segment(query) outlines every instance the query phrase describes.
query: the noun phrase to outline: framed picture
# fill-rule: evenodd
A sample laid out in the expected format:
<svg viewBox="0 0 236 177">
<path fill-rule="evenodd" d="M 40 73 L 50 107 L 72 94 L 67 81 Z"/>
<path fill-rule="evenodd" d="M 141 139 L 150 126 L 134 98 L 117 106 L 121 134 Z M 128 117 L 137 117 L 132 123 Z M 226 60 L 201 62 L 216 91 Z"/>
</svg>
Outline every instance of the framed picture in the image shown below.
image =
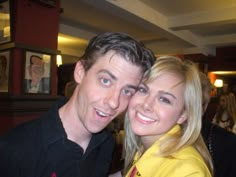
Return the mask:
<svg viewBox="0 0 236 177">
<path fill-rule="evenodd" d="M 0 51 L 0 92 L 8 92 L 9 82 L 9 74 L 10 58 L 10 50 L 8 51 Z"/>
<path fill-rule="evenodd" d="M 0 44 L 6 43 L 10 41 L 11 41 L 11 36 L 10 19 L 10 0 L 1 0 L 0 3 Z"/>
<path fill-rule="evenodd" d="M 41 52 L 26 51 L 25 54 L 25 61 L 24 70 L 25 70 L 23 87 L 24 93 L 35 94 L 50 94 L 51 90 L 51 63 L 52 57 L 50 54 L 40 53 Z"/>
</svg>

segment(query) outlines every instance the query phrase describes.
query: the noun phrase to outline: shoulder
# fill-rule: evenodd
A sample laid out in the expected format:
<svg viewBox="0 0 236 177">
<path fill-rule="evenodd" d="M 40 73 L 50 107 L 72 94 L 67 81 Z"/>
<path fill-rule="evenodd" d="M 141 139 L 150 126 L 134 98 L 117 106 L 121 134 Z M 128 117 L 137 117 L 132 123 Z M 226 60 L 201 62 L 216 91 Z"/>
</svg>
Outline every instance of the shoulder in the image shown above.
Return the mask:
<svg viewBox="0 0 236 177">
<path fill-rule="evenodd" d="M 201 132 L 205 140 L 209 138 L 211 138 L 213 142 L 212 143 L 217 146 L 219 145 L 221 147 L 225 147 L 227 146 L 232 147 L 232 145 L 235 145 L 236 147 L 236 135 L 233 133 L 227 130 L 212 123 L 206 121 L 202 123 L 204 124 L 203 125 L 202 130 Z"/>
<path fill-rule="evenodd" d="M 7 146 L 11 147 L 11 146 L 15 147 L 24 146 L 26 142 L 27 144 L 31 142 L 35 136 L 35 134 L 39 134 L 41 126 L 41 121 L 38 117 L 36 120 L 33 120 L 22 124 L 18 126 L 11 130 L 0 138 L 0 147 L 1 149 L 4 145 Z"/>
<path fill-rule="evenodd" d="M 23 124 L 18 126 L 0 138 L 0 163 L 8 169 L 13 165 L 17 164 L 18 166 L 23 164 L 23 162 L 28 162 L 29 159 L 34 158 L 39 154 L 40 147 L 42 147 L 42 145 L 40 135 L 41 130 L 40 126 L 40 122 L 39 120 L 35 120 Z"/>
<path fill-rule="evenodd" d="M 235 134 L 224 129 L 220 127 L 216 126 L 215 125 L 212 131 L 212 135 L 215 142 L 221 146 L 223 142 L 223 146 L 228 146 L 232 147 L 232 145 L 236 146 L 236 136 Z"/>
<path fill-rule="evenodd" d="M 49 82 L 50 80 L 50 78 L 48 77 L 44 77 L 40 80 L 44 82 Z"/>
<path fill-rule="evenodd" d="M 232 129 L 232 131 L 235 135 L 236 133 L 236 125 L 235 123 Z"/>
<path fill-rule="evenodd" d="M 188 174 L 192 173 L 197 175 L 195 176 L 210 176 L 210 173 L 202 157 L 198 152 L 196 149 L 191 146 L 190 146 L 182 149 L 174 155 L 175 159 L 176 159 L 175 163 L 176 165 L 176 169 L 180 172 L 184 174 Z"/>
<path fill-rule="evenodd" d="M 180 161 L 174 165 L 173 165 L 169 167 L 166 167 L 170 169 L 168 170 L 164 170 L 162 171 L 167 171 L 166 176 L 171 177 L 187 176 L 196 177 L 211 177 L 210 171 L 203 165 L 200 163 L 195 163 L 197 162 L 189 159 L 188 160 Z"/>
<path fill-rule="evenodd" d="M 105 141 L 104 140 L 105 144 L 110 144 L 108 145 L 113 147 L 115 143 L 115 140 L 111 132 L 106 129 L 102 131 L 102 135 Z"/>
<path fill-rule="evenodd" d="M 46 130 L 50 130 L 55 126 L 56 120 L 56 116 L 58 109 L 56 103 L 51 109 L 37 118 L 33 119 L 35 120 L 28 121 L 17 126 L 2 136 L 0 138 L 0 148 L 7 146 L 11 147 L 12 146 L 16 148 L 16 147 L 20 147 L 27 146 L 30 144 L 37 142 L 35 141 L 39 141 L 42 139 L 39 137 L 43 136 L 43 132 Z"/>
<path fill-rule="evenodd" d="M 153 151 L 149 155 L 151 156 L 147 156 L 143 155 L 135 164 L 142 176 L 152 176 L 157 177 L 161 176 L 176 177 L 183 176 L 204 177 L 210 177 L 211 175 L 203 159 L 199 153 L 192 147 L 191 146 L 189 147 L 183 148 L 171 156 L 163 157 L 159 157 L 155 155 L 153 155 Z"/>
</svg>

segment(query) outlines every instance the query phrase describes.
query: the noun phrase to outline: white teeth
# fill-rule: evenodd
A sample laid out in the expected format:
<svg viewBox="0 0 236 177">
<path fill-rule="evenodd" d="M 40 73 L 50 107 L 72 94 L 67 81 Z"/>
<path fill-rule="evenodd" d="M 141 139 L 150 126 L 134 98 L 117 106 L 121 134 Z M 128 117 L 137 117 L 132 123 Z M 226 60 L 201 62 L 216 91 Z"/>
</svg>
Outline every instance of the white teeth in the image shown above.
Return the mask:
<svg viewBox="0 0 236 177">
<path fill-rule="evenodd" d="M 99 114 L 99 115 L 103 117 L 108 116 L 108 115 L 98 110 L 95 111 Z"/>
<path fill-rule="evenodd" d="M 137 116 L 141 119 L 145 121 L 153 122 L 156 121 L 152 119 L 141 114 L 142 113 L 137 113 Z"/>
</svg>

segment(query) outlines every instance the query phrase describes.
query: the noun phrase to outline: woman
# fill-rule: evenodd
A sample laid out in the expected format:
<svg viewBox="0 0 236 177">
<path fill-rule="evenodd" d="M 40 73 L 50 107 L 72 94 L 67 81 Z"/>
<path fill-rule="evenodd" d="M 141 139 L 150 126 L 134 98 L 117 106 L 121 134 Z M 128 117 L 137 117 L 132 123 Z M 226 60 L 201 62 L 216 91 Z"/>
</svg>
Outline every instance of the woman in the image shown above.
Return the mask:
<svg viewBox="0 0 236 177">
<path fill-rule="evenodd" d="M 206 146 L 200 134 L 202 118 L 202 98 L 201 85 L 198 71 L 193 63 L 189 61 L 182 61 L 178 58 L 165 56 L 157 59 L 155 64 L 152 68 L 150 75 L 146 78 L 130 101 L 128 111 L 125 120 L 125 128 L 126 134 L 125 145 L 126 155 L 124 172 L 126 177 L 181 177 L 185 176 L 198 177 L 210 177 L 213 170 L 211 158 Z"/>
<path fill-rule="evenodd" d="M 236 119 L 236 102 L 234 93 L 230 93 L 232 92 L 228 93 L 227 93 L 220 96 L 219 106 L 217 111 L 216 114 L 213 119 L 213 123 L 229 131 L 236 133 L 236 125 L 235 127 Z"/>
<path fill-rule="evenodd" d="M 214 177 L 235 177 L 236 161 L 236 153 L 235 149 L 236 145 L 236 137 L 233 133 L 226 130 L 210 122 L 210 120 L 204 113 L 206 110 L 211 98 L 210 98 L 212 87 L 212 85 L 209 78 L 204 74 L 200 72 L 200 78 L 202 86 L 203 117 L 203 121 L 201 133 L 210 152 L 213 161 L 214 169 Z"/>
</svg>

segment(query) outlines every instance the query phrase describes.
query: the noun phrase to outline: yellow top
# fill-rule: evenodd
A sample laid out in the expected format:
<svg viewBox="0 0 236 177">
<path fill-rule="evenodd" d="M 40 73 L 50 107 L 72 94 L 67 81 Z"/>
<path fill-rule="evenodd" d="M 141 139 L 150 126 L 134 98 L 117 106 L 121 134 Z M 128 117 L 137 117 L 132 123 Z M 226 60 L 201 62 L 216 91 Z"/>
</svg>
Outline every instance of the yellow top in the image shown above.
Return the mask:
<svg viewBox="0 0 236 177">
<path fill-rule="evenodd" d="M 173 153 L 173 158 L 164 157 L 160 157 L 156 155 L 159 151 L 159 144 L 160 140 L 158 140 L 148 149 L 145 152 L 140 158 L 136 153 L 133 164 L 126 176 L 127 177 L 186 177 L 184 176 L 193 177 L 211 177 L 211 174 L 206 164 L 201 156 L 194 147 L 190 146 L 183 148 L 177 152 Z M 180 127 L 181 126 L 177 125 L 171 129 L 167 134 L 172 134 L 180 131 Z M 136 171 L 133 176 L 131 174 L 135 171 L 134 169 L 136 166 Z M 164 140 L 165 136 L 160 139 Z"/>
</svg>

